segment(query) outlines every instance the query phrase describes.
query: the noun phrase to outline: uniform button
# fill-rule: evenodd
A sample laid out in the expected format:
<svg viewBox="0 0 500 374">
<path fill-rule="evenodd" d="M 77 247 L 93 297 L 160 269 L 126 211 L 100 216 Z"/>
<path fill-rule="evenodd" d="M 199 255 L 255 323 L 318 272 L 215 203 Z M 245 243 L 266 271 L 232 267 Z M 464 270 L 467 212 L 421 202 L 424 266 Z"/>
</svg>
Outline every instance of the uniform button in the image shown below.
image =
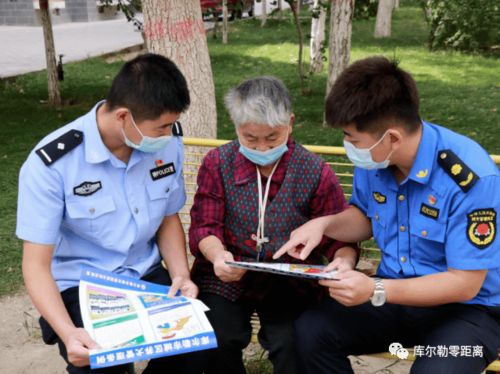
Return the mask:
<svg viewBox="0 0 500 374">
<path fill-rule="evenodd" d="M 405 263 L 407 259 L 405 256 L 403 256 L 400 258 L 401 262 Z"/>
<path fill-rule="evenodd" d="M 137 214 L 139 213 L 139 210 L 136 206 L 134 209 L 134 213 Z"/>
<path fill-rule="evenodd" d="M 399 229 L 400 229 L 401 232 L 405 232 L 406 231 L 406 227 L 403 225 L 401 225 Z"/>
<path fill-rule="evenodd" d="M 376 220 L 378 221 L 379 219 L 379 215 L 377 214 L 376 213 L 374 217 L 375 219 Z"/>
<path fill-rule="evenodd" d="M 427 231 L 426 230 L 422 230 L 421 235 L 425 237 L 427 236 Z"/>
<path fill-rule="evenodd" d="M 95 208 L 89 208 L 89 212 L 92 214 L 96 213 L 95 212 Z"/>
<path fill-rule="evenodd" d="M 401 194 L 401 196 L 400 194 L 398 198 L 399 200 L 400 201 L 404 201 L 405 197 L 405 196 Z"/>
</svg>

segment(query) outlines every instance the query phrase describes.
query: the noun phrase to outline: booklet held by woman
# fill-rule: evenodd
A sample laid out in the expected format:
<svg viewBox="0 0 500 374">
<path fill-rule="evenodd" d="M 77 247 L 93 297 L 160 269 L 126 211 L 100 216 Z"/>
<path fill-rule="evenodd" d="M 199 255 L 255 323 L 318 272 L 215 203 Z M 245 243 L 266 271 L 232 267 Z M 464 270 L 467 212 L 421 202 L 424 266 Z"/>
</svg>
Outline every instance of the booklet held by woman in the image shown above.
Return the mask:
<svg viewBox="0 0 500 374">
<path fill-rule="evenodd" d="M 318 265 L 299 264 L 287 263 L 276 263 L 256 262 L 226 261 L 226 265 L 249 270 L 273 273 L 297 277 L 330 280 L 335 280 L 336 271 L 324 272 L 326 266 Z"/>
</svg>

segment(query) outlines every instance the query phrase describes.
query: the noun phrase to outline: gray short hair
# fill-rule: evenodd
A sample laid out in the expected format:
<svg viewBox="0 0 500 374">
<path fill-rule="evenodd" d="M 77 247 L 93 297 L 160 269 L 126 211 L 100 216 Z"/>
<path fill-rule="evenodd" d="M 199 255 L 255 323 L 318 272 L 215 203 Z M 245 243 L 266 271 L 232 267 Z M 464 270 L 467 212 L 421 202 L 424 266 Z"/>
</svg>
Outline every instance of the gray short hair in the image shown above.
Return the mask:
<svg viewBox="0 0 500 374">
<path fill-rule="evenodd" d="M 268 125 L 272 127 L 289 124 L 291 113 L 292 115 L 291 100 L 288 90 L 282 81 L 274 77 L 268 76 L 264 76 L 244 81 L 238 86 L 230 90 L 225 97 L 225 104 L 232 120 L 236 127 L 246 123 L 250 123 Z"/>
</svg>

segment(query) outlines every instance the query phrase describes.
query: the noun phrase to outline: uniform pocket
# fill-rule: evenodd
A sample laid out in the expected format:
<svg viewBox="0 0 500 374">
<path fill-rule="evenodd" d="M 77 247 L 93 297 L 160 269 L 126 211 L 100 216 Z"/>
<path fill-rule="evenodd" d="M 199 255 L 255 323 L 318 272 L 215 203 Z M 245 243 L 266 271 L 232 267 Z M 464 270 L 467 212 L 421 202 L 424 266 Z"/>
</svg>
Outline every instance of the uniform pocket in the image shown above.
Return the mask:
<svg viewBox="0 0 500 374">
<path fill-rule="evenodd" d="M 382 249 L 385 248 L 386 240 L 386 218 L 384 212 L 378 208 L 378 206 L 372 205 L 368 207 L 367 214 L 368 218 L 370 218 L 372 226 L 373 236 L 377 243 L 378 247 Z"/>
<path fill-rule="evenodd" d="M 438 263 L 445 260 L 445 252 L 444 245 L 446 237 L 446 223 L 443 223 L 427 219 L 419 219 L 412 222 L 410 227 L 412 256 L 426 261 Z"/>
<path fill-rule="evenodd" d="M 146 186 L 149 198 L 149 209 L 151 224 L 155 226 L 160 224 L 164 217 L 167 210 L 171 194 L 178 186 L 177 181 L 173 179 L 171 181 L 167 181 L 167 183 L 162 183 L 159 181 L 151 183 Z"/>
<path fill-rule="evenodd" d="M 84 197 L 80 199 L 66 200 L 66 216 L 64 221 L 64 225 L 76 233 L 83 237 L 94 237 L 104 226 L 111 224 L 113 213 L 117 210 L 112 196 L 101 196 L 99 197 L 90 199 L 89 197 Z"/>
</svg>

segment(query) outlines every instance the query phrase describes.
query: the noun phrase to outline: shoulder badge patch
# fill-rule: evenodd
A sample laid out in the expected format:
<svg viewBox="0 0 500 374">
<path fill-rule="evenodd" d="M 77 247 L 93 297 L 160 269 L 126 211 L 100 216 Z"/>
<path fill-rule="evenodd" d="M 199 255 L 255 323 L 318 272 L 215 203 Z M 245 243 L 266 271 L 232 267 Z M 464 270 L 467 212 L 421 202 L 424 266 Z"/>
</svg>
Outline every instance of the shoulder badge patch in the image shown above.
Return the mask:
<svg viewBox="0 0 500 374">
<path fill-rule="evenodd" d="M 75 187 L 73 189 L 74 194 L 80 196 L 85 196 L 83 197 L 89 196 L 96 192 L 102 188 L 102 185 L 100 181 L 94 182 L 88 182 L 86 181 Z"/>
<path fill-rule="evenodd" d="M 479 178 L 453 151 L 449 150 L 443 150 L 438 152 L 438 158 L 437 162 L 444 170 L 459 186 L 464 192 L 468 192 L 473 186 Z"/>
<path fill-rule="evenodd" d="M 373 197 L 376 202 L 380 204 L 385 204 L 386 202 L 386 196 L 382 194 L 379 192 L 373 192 Z"/>
<path fill-rule="evenodd" d="M 481 209 L 475 210 L 468 214 L 467 237 L 470 242 L 479 249 L 483 249 L 489 246 L 494 241 L 496 234 L 496 211 L 491 208 L 486 209 Z"/>
<path fill-rule="evenodd" d="M 177 121 L 173 124 L 172 131 L 172 135 L 175 136 L 183 136 L 183 131 L 181 125 L 179 121 Z"/>
<path fill-rule="evenodd" d="M 173 162 L 166 164 L 155 167 L 157 168 L 150 169 L 150 174 L 153 180 L 154 181 L 166 177 L 175 173 L 175 167 Z"/>
<path fill-rule="evenodd" d="M 42 147 L 36 150 L 36 154 L 42 159 L 46 166 L 49 166 L 82 143 L 83 139 L 83 132 L 74 129 L 69 131 Z"/>
<path fill-rule="evenodd" d="M 421 214 L 426 216 L 435 220 L 437 220 L 439 216 L 439 209 L 430 206 L 422 202 L 420 212 Z"/>
</svg>

